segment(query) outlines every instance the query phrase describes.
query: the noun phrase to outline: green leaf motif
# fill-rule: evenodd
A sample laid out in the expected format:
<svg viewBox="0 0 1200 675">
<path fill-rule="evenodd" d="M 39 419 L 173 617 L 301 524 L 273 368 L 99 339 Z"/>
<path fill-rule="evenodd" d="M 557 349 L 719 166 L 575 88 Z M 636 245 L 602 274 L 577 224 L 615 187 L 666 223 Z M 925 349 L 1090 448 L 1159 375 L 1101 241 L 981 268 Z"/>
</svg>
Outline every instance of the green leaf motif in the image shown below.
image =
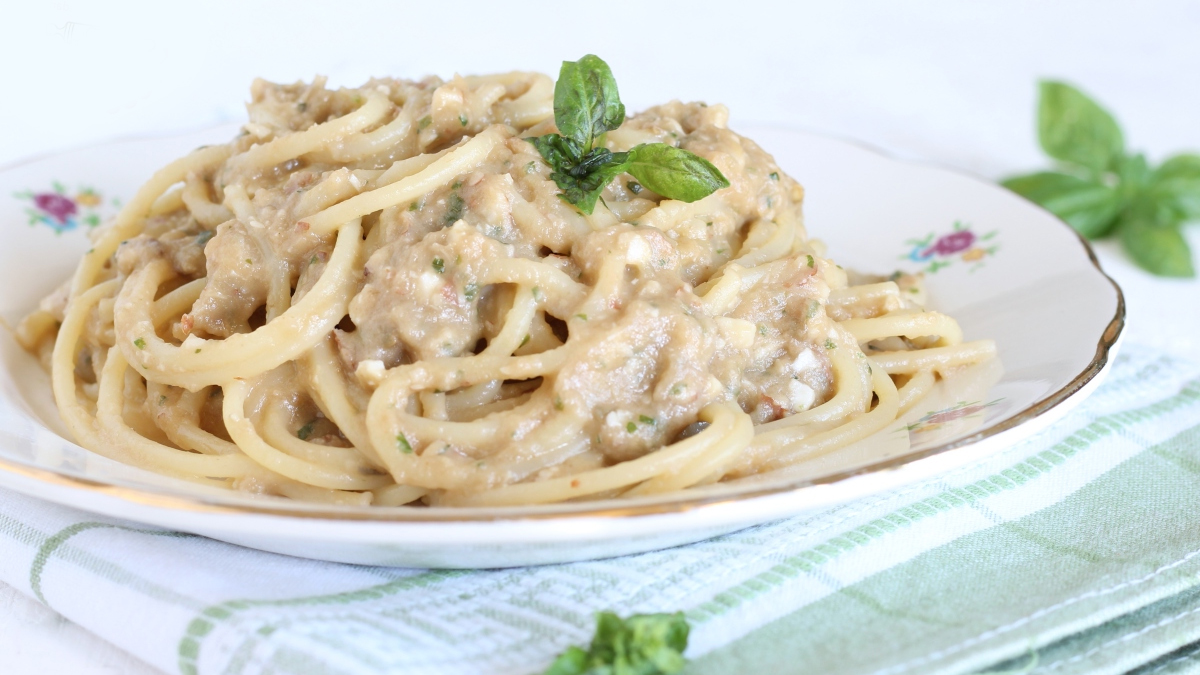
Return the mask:
<svg viewBox="0 0 1200 675">
<path fill-rule="evenodd" d="M 1171 277 L 1191 278 L 1195 276 L 1190 249 L 1179 228 L 1159 225 L 1149 218 L 1131 215 L 1119 225 L 1120 239 L 1126 251 L 1139 266 L 1156 275 Z"/>
<path fill-rule="evenodd" d="M 693 202 L 708 196 L 717 189 L 728 187 L 730 183 L 711 162 L 691 152 L 662 143 L 640 144 L 630 150 L 626 171 L 632 175 L 644 186 L 666 198 L 687 202 Z"/>
<path fill-rule="evenodd" d="M 1070 175 L 1056 172 L 1042 172 L 1003 180 L 1002 185 L 1053 213 L 1089 239 L 1104 236 L 1112 229 L 1121 206 L 1121 201 L 1117 191 L 1109 187 Z"/>
<path fill-rule="evenodd" d="M 1200 155 L 1192 154 L 1179 154 L 1168 159 L 1155 171 L 1151 179 L 1150 191 L 1153 196 L 1167 207 L 1172 210 L 1180 221 L 1200 220 Z"/>
<path fill-rule="evenodd" d="M 682 654 L 687 646 L 689 627 L 682 613 L 635 615 L 623 620 L 613 613 L 604 612 L 597 614 L 597 627 L 589 649 L 585 651 L 578 647 L 571 647 L 558 657 L 543 675 L 671 675 L 682 670 L 686 662 Z"/>
<path fill-rule="evenodd" d="M 1095 175 L 1115 169 L 1117 161 L 1124 153 L 1123 133 L 1112 115 L 1083 93 L 1068 84 L 1052 81 L 1042 81 L 1040 85 L 1040 97 L 1038 113 L 1038 135 L 1042 148 L 1050 157 L 1087 169 Z"/>
<path fill-rule="evenodd" d="M 610 130 L 618 128 L 624 120 L 625 110 L 620 100 L 616 83 L 608 65 L 599 57 L 588 54 L 576 62 L 563 61 L 554 94 L 555 121 L 560 133 L 564 136 L 571 139 L 583 149 L 589 149 L 600 136 Z"/>
</svg>

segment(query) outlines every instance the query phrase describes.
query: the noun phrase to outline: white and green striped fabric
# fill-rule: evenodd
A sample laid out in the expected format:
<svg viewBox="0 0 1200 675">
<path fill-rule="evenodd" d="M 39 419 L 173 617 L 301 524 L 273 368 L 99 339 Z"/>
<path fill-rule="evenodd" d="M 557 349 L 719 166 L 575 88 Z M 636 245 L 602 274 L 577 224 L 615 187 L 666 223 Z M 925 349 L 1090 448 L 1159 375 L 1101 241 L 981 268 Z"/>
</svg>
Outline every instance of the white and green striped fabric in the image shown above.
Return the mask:
<svg viewBox="0 0 1200 675">
<path fill-rule="evenodd" d="M 0 579 L 168 673 L 337 675 L 363 673 L 493 673 L 519 675 L 540 672 L 566 645 L 588 641 L 597 609 L 631 613 L 685 610 L 693 626 L 688 674 L 799 673 L 884 675 L 991 672 L 1167 674 L 1200 670 L 1200 399 L 1200 365 L 1128 345 L 1103 386 L 1074 412 L 1042 434 L 995 456 L 932 480 L 806 517 L 758 527 L 686 547 L 617 559 L 537 568 L 463 572 L 357 567 L 286 558 L 190 536 L 109 521 L 9 493 L 0 493 Z"/>
</svg>

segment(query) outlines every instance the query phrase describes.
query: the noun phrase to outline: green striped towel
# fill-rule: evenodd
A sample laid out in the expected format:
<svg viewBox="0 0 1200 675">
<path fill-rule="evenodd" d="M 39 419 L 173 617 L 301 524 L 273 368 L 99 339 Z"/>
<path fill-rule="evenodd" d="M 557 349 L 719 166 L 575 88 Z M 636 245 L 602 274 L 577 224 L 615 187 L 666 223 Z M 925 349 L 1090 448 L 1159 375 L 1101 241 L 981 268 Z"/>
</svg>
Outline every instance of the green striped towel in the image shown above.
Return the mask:
<svg viewBox="0 0 1200 675">
<path fill-rule="evenodd" d="M 1171 674 L 1200 668 L 1200 514 L 1200 396 L 1200 365 L 1129 345 L 1100 389 L 1065 419 L 1029 441 L 934 479 L 818 513 L 754 528 L 686 547 L 617 559 L 535 568 L 469 572 L 373 568 L 291 559 L 190 536 L 106 520 L 0 491 L 0 578 L 165 672 L 212 674 L 494 673 L 520 675 L 539 672 L 568 644 L 588 641 L 597 609 L 628 613 L 685 610 L 693 626 L 688 674 L 770 673 L 874 674 L 1006 672 Z"/>
</svg>

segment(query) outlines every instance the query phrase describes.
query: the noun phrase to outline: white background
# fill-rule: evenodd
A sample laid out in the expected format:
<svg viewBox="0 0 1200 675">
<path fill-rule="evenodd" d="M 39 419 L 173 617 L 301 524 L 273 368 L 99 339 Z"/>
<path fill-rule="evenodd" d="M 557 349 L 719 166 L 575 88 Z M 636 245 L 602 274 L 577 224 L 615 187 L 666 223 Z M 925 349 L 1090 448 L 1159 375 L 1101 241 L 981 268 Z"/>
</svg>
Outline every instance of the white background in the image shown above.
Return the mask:
<svg viewBox="0 0 1200 675">
<path fill-rule="evenodd" d="M 739 122 L 768 122 L 856 139 L 903 157 L 949 165 L 994 179 L 1042 165 L 1034 134 L 1035 81 L 1043 77 L 1063 78 L 1079 85 L 1117 113 L 1129 144 L 1156 160 L 1178 149 L 1200 150 L 1200 2 L 1058 2 L 1028 0 L 931 2 L 872 0 L 852 2 L 568 2 L 307 2 L 289 2 L 7 3 L 0 18 L 0 71 L 4 76 L 0 115 L 0 167 L 33 156 L 119 137 L 164 134 L 240 119 L 252 78 L 291 81 L 325 73 L 334 85 L 354 85 L 373 75 L 412 77 L 521 70 L 556 73 L 559 62 L 593 52 L 610 62 L 631 111 L 674 97 L 729 104 L 735 129 Z M 151 673 L 146 667 L 4 586 L 0 586 L 0 670 L 6 673 Z M 1125 289 L 1130 309 L 1129 339 L 1189 350 L 1200 332 L 1200 285 L 1157 281 L 1132 268 L 1112 244 L 1099 246 L 1100 258 Z M 1188 229 L 1194 248 L 1200 250 L 1200 227 Z"/>
</svg>

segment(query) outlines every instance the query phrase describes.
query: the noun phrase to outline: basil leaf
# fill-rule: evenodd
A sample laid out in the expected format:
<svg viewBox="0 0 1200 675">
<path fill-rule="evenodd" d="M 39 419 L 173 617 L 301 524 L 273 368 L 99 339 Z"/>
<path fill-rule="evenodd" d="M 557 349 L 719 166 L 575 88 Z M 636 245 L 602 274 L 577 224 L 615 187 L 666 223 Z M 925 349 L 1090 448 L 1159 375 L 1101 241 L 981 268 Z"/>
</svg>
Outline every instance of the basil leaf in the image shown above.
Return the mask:
<svg viewBox="0 0 1200 675">
<path fill-rule="evenodd" d="M 527 138 L 526 140 L 533 144 L 542 156 L 552 168 L 566 168 L 573 165 L 581 159 L 582 150 L 574 141 L 553 133 L 538 137 Z"/>
<path fill-rule="evenodd" d="M 612 163 L 621 163 L 625 161 L 627 153 L 614 154 L 605 147 L 590 149 L 577 164 L 569 170 L 572 175 L 582 178 Z"/>
<path fill-rule="evenodd" d="M 597 138 L 606 132 L 619 127 L 624 120 L 625 110 L 620 100 L 615 80 L 607 64 L 597 56 L 587 54 L 577 62 L 564 61 L 554 90 L 554 107 L 555 121 L 560 133 L 573 141 L 583 150 L 592 148 Z"/>
<path fill-rule="evenodd" d="M 552 169 L 550 176 L 562 191 L 561 197 L 591 215 L 602 191 L 617 175 L 629 171 L 647 188 L 667 198 L 693 202 L 729 185 L 728 181 L 714 165 L 690 152 L 660 143 L 637 146 L 628 153 L 613 153 L 604 147 L 604 136 L 610 130 L 618 128 L 624 120 L 625 110 L 620 101 L 615 81 L 606 63 L 594 55 L 588 55 L 576 62 L 563 62 L 555 88 L 554 111 L 559 133 L 529 139 Z"/>
<path fill-rule="evenodd" d="M 1118 188 L 1121 194 L 1128 199 L 1136 198 L 1143 193 L 1153 178 L 1153 174 L 1143 154 L 1139 153 L 1134 155 L 1121 157 L 1116 164 L 1116 172 L 1118 179 Z"/>
<path fill-rule="evenodd" d="M 1038 136 L 1042 147 L 1047 154 L 1056 159 L 1083 167 L 1096 174 L 1115 169 L 1117 161 L 1124 153 L 1124 139 L 1120 128 L 1112 116 L 1082 92 L 1062 82 L 1044 81 L 1040 83 L 1040 97 L 1038 113 Z"/>
<path fill-rule="evenodd" d="M 1162 276 L 1191 278 L 1195 276 L 1189 247 L 1178 227 L 1164 226 L 1157 224 L 1150 218 L 1132 213 L 1127 217 L 1122 219 L 1119 229 L 1120 237 L 1125 250 L 1137 264 L 1151 273 Z"/>
<path fill-rule="evenodd" d="M 593 213 L 595 204 L 601 193 L 615 177 L 625 172 L 626 168 L 627 153 L 613 153 L 603 150 L 607 157 L 589 162 L 590 157 L 580 164 L 565 170 L 552 172 L 550 176 L 563 191 L 560 197 L 575 205 L 583 212 L 589 215 Z M 594 149 L 590 155 L 600 149 Z"/>
<path fill-rule="evenodd" d="M 588 669 L 587 663 L 588 653 L 576 646 L 572 646 L 559 656 L 542 675 L 584 675 Z"/>
<path fill-rule="evenodd" d="M 553 663 L 543 675 L 671 675 L 682 670 L 685 664 L 683 653 L 687 646 L 689 627 L 682 613 L 635 615 L 623 620 L 613 613 L 604 612 L 597 614 L 597 627 L 587 652 L 578 647 L 571 647 Z"/>
<path fill-rule="evenodd" d="M 1180 221 L 1200 219 L 1200 155 L 1192 154 L 1180 154 L 1168 159 L 1155 171 L 1151 180 L 1150 194 L 1167 208 L 1171 209 Z"/>
<path fill-rule="evenodd" d="M 707 160 L 685 150 L 662 143 L 640 144 L 630 150 L 627 171 L 637 179 L 643 186 L 664 197 L 687 202 L 694 202 L 707 196 L 718 189 L 727 187 L 731 184 L 716 167 Z"/>
<path fill-rule="evenodd" d="M 1121 206 L 1121 200 L 1117 191 L 1104 185 L 1059 172 L 1041 172 L 1007 179 L 1002 182 L 1003 186 L 1050 211 L 1088 238 L 1097 238 L 1105 235 L 1112 229 Z"/>
</svg>

